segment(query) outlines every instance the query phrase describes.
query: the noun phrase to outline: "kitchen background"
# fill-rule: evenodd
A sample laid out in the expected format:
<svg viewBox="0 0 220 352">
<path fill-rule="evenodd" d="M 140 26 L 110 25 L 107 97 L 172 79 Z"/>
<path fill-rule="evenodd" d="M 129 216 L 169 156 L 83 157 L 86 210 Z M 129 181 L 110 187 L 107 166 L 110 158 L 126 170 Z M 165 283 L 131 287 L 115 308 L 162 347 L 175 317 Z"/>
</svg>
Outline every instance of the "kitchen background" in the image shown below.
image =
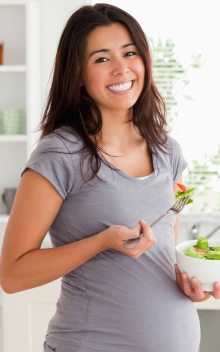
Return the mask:
<svg viewBox="0 0 220 352">
<path fill-rule="evenodd" d="M 134 15 L 145 31 L 151 45 L 155 80 L 167 103 L 170 132 L 181 143 L 184 154 L 189 163 L 189 167 L 184 176 L 184 183 L 196 188 L 193 204 L 186 207 L 181 216 L 179 241 L 201 235 L 220 239 L 220 142 L 218 125 L 219 119 L 219 106 L 220 54 L 218 39 L 220 24 L 218 18 L 218 0 L 191 1 L 169 0 L 130 0 L 109 0 L 108 2 L 123 8 Z M 16 188 L 20 178 L 20 173 L 37 140 L 38 135 L 36 131 L 50 82 L 50 77 L 59 36 L 70 14 L 81 5 L 104 1 L 60 0 L 0 0 L 0 49 L 3 45 L 3 58 L 0 67 L 0 160 L 1 164 L 0 181 L 0 247 L 8 217 L 8 210 L 2 196 L 6 188 Z M 0 294 L 0 352 L 40 352 L 42 343 L 49 317 L 53 314 L 60 284 L 59 280 L 53 283 L 40 288 L 13 295 Z M 219 352 L 220 340 L 219 328 L 220 324 L 220 302 L 211 300 L 197 305 L 201 323 L 202 335 L 201 352 Z M 5 125 L 2 111 L 8 108 L 19 110 L 18 125 Z M 51 245 L 48 236 L 43 243 L 44 248 Z"/>
</svg>

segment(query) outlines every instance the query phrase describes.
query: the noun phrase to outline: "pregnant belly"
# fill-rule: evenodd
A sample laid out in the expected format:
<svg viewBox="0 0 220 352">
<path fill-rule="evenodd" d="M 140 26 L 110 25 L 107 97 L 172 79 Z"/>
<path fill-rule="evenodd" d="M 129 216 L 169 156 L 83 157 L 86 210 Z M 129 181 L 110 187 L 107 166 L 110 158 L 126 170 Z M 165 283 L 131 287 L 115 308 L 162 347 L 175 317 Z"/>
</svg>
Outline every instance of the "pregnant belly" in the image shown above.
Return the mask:
<svg viewBox="0 0 220 352">
<path fill-rule="evenodd" d="M 155 295 L 154 299 L 149 299 L 149 297 L 143 297 L 138 301 L 138 297 L 134 297 L 133 303 L 129 302 L 120 303 L 116 301 L 114 305 L 105 303 L 104 305 L 99 303 L 92 302 L 88 310 L 87 323 L 85 327 L 85 333 L 83 339 L 82 348 L 79 352 L 90 351 L 93 345 L 94 351 L 98 351 L 96 341 L 99 341 L 100 351 L 104 352 L 130 352 L 184 352 L 188 351 L 193 352 L 198 352 L 200 340 L 200 326 L 197 312 L 193 303 L 181 295 L 172 295 L 169 297 L 164 294 Z M 106 345 L 110 347 L 106 350 Z"/>
<path fill-rule="evenodd" d="M 51 322 L 51 328 L 48 334 L 49 341 L 53 341 L 53 331 L 59 332 L 56 337 L 57 342 L 56 347 L 62 346 L 62 352 L 117 352 L 198 352 L 200 340 L 200 326 L 197 312 L 193 303 L 184 295 L 175 282 L 168 284 L 166 290 L 159 289 L 160 285 L 147 290 L 139 290 L 137 287 L 130 285 L 130 291 L 121 283 L 122 289 L 108 291 L 110 287 L 99 290 L 95 293 L 88 290 L 86 293 L 80 292 L 74 294 L 69 290 L 64 290 L 61 295 L 62 299 L 58 305 L 58 310 Z M 65 316 L 65 329 L 63 322 Z M 67 340 L 70 344 L 68 348 Z M 63 346 L 67 347 L 63 351 Z"/>
</svg>

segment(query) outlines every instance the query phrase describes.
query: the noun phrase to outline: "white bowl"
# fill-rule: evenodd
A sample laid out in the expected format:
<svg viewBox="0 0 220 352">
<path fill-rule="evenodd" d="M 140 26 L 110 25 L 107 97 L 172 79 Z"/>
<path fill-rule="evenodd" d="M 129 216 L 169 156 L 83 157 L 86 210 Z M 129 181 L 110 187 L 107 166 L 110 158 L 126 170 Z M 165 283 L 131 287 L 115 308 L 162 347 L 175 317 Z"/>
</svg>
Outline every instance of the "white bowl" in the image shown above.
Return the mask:
<svg viewBox="0 0 220 352">
<path fill-rule="evenodd" d="M 213 283 L 220 280 L 220 260 L 208 260 L 195 258 L 187 256 L 182 253 L 190 247 L 196 245 L 197 240 L 189 240 L 179 243 L 176 247 L 176 256 L 177 264 L 181 272 L 186 272 L 190 278 L 195 277 L 199 280 L 204 291 L 213 291 Z M 220 240 L 209 239 L 209 246 L 220 246 Z"/>
</svg>

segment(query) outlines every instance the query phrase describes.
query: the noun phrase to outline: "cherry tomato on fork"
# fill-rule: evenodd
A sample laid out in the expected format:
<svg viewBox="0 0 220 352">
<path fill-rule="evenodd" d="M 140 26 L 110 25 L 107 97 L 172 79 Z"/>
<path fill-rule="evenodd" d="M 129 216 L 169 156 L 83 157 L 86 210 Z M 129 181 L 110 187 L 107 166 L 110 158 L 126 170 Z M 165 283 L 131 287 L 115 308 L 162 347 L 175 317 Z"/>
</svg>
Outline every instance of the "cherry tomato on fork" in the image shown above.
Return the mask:
<svg viewBox="0 0 220 352">
<path fill-rule="evenodd" d="M 182 192 L 186 192 L 187 191 L 187 187 L 184 185 L 180 183 L 176 183 L 176 185 L 180 188 Z"/>
</svg>

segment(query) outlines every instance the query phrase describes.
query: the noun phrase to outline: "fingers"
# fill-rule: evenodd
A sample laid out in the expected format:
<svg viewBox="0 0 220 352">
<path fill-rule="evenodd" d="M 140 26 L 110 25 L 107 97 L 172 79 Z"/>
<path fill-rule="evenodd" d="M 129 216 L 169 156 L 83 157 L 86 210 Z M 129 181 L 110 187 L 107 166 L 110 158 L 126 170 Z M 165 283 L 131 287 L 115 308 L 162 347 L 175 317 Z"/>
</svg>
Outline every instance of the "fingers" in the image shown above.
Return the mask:
<svg viewBox="0 0 220 352">
<path fill-rule="evenodd" d="M 127 240 L 139 238 L 141 234 L 141 229 L 139 225 L 136 226 L 132 229 L 127 229 L 124 235 L 125 235 L 126 239 Z"/>
<path fill-rule="evenodd" d="M 140 241 L 144 247 L 145 251 L 149 249 L 157 243 L 157 239 L 155 237 L 153 232 L 151 228 L 144 220 L 140 220 L 139 222 L 141 226 L 142 237 Z"/>
<path fill-rule="evenodd" d="M 175 263 L 175 267 L 176 281 L 177 283 L 183 291 L 192 301 L 197 302 L 201 302 L 208 299 L 211 295 L 211 293 L 209 292 L 203 291 L 203 290 L 199 281 L 197 278 L 193 277 L 190 280 L 186 272 L 181 273 L 176 264 Z M 215 292 L 216 295 L 220 294 L 220 286 L 219 288 L 219 293 Z"/>
<path fill-rule="evenodd" d="M 184 273 L 181 273 L 182 284 L 182 288 L 185 294 L 190 297 L 194 296 L 194 291 L 189 279 L 187 273 L 183 272 Z"/>
<path fill-rule="evenodd" d="M 142 231 L 144 237 L 149 241 L 153 242 L 154 245 L 157 241 L 151 228 L 144 220 L 140 220 L 139 223 L 141 227 L 141 231 Z"/>
<path fill-rule="evenodd" d="M 174 267 L 175 271 L 176 279 L 177 284 L 182 288 L 182 278 L 181 273 L 177 265 L 175 263 Z"/>
<path fill-rule="evenodd" d="M 139 232 L 140 234 L 141 230 L 141 226 L 139 222 L 134 228 L 135 230 L 136 228 Z"/>
<path fill-rule="evenodd" d="M 215 282 L 213 285 L 213 289 L 212 296 L 216 299 L 220 299 L 220 282 Z"/>
<path fill-rule="evenodd" d="M 125 233 L 123 234 L 126 236 L 126 240 L 133 239 L 145 236 L 148 241 L 153 241 L 155 245 L 156 241 L 156 239 L 150 227 L 144 220 L 140 220 L 138 224 L 133 228 L 131 229 L 127 229 Z"/>
<path fill-rule="evenodd" d="M 151 246 L 150 247 L 156 244 L 157 243 L 157 239 L 155 237 L 153 232 L 151 228 L 144 220 L 140 220 L 139 223 L 141 227 L 142 238 L 142 242 L 149 242 L 147 243 Z"/>
<path fill-rule="evenodd" d="M 211 295 L 210 293 L 203 290 L 200 283 L 198 279 L 194 277 L 192 277 L 191 280 L 193 286 L 194 292 L 195 301 L 200 301 L 200 302 L 208 299 Z"/>
<path fill-rule="evenodd" d="M 125 253 L 132 258 L 137 258 L 146 251 L 150 249 L 153 245 L 155 245 L 157 241 L 150 227 L 145 221 L 141 220 L 140 220 L 138 225 L 131 229 L 129 234 L 129 238 L 140 238 L 138 242 L 135 246 L 130 248 L 126 248 Z M 134 230 L 139 232 L 137 236 L 134 235 L 134 234 Z M 132 236 L 130 237 L 130 236 L 132 232 Z"/>
</svg>

